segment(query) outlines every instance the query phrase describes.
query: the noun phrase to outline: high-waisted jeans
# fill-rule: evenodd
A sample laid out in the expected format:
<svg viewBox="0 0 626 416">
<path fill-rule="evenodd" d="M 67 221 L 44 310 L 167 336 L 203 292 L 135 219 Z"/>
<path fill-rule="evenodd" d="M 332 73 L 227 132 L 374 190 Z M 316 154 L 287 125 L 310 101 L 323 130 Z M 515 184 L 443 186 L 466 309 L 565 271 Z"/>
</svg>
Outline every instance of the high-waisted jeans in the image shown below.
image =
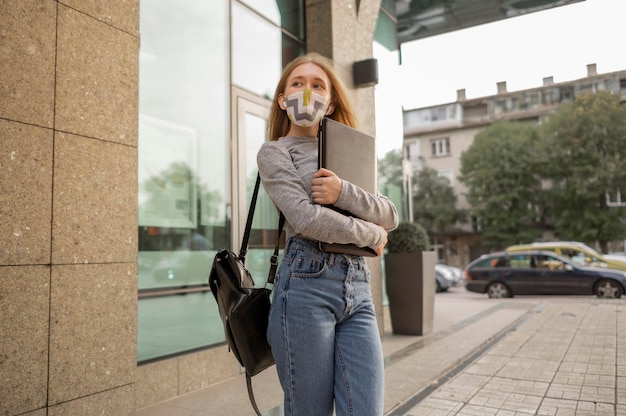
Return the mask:
<svg viewBox="0 0 626 416">
<path fill-rule="evenodd" d="M 383 412 L 384 386 L 384 370 L 382 350 L 373 303 L 371 298 L 370 273 L 362 257 L 321 252 L 317 242 L 297 237 L 289 240 L 284 257 L 278 269 L 269 320 L 268 337 L 276 363 L 277 371 L 284 393 L 284 416 L 332 416 L 334 409 L 336 416 L 381 416 Z"/>
</svg>

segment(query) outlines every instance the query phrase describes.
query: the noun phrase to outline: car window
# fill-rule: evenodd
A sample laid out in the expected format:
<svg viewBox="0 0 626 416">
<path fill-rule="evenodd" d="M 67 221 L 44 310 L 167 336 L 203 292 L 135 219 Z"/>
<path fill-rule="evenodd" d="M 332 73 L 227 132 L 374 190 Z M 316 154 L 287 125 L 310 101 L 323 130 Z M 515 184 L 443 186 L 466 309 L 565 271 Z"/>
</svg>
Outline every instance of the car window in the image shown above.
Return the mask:
<svg viewBox="0 0 626 416">
<path fill-rule="evenodd" d="M 530 268 L 531 258 L 529 255 L 525 254 L 516 254 L 510 256 L 510 267 L 513 268 Z"/>
<path fill-rule="evenodd" d="M 476 263 L 474 267 L 479 268 L 488 268 L 507 267 L 507 260 L 505 256 L 498 256 L 496 257 L 489 257 Z"/>
<path fill-rule="evenodd" d="M 564 263 L 558 258 L 550 255 L 542 254 L 536 254 L 531 257 L 531 267 L 538 269 L 549 270 L 560 270 L 564 269 Z"/>
<path fill-rule="evenodd" d="M 585 253 L 579 250 L 575 249 L 567 248 L 569 249 L 562 249 L 561 251 L 562 255 L 566 256 L 570 258 L 575 262 L 579 264 L 585 264 L 586 257 L 587 257 Z"/>
</svg>

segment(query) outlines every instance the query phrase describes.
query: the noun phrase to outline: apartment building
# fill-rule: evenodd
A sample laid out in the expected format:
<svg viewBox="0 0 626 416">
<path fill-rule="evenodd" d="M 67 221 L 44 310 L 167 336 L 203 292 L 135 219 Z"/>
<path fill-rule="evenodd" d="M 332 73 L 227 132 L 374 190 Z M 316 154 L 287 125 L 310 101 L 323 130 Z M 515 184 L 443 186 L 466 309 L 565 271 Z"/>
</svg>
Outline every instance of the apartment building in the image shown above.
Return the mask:
<svg viewBox="0 0 626 416">
<path fill-rule="evenodd" d="M 403 158 L 410 162 L 413 172 L 428 167 L 436 169 L 440 175 L 449 179 L 457 198 L 457 208 L 472 211 L 465 197 L 465 189 L 458 179 L 460 167 L 460 156 L 472 143 L 475 136 L 494 122 L 503 120 L 531 122 L 538 122 L 556 110 L 559 105 L 574 100 L 577 95 L 587 92 L 608 91 L 621 95 L 622 100 L 626 100 L 626 70 L 602 74 L 598 74 L 596 64 L 588 64 L 585 78 L 555 83 L 553 77 L 545 77 L 541 86 L 519 91 L 508 92 L 506 82 L 497 82 L 497 94 L 467 100 L 464 89 L 457 90 L 457 100 L 454 102 L 403 111 L 404 134 L 403 145 Z M 452 264 L 462 267 L 474 258 L 490 249 L 482 245 L 480 234 L 475 219 L 470 216 L 466 222 L 452 225 L 440 240 L 441 244 L 437 247 L 440 258 L 445 258 Z"/>
</svg>

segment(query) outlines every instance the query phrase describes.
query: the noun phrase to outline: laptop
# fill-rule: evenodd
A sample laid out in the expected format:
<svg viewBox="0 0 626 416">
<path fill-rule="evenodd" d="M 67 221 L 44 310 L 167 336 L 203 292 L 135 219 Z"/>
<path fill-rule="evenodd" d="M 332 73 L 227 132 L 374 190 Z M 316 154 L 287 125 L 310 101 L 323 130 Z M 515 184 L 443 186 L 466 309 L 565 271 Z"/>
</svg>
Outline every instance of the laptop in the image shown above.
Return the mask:
<svg viewBox="0 0 626 416">
<path fill-rule="evenodd" d="M 318 137 L 318 168 L 324 167 L 336 173 L 339 177 L 352 183 L 373 194 L 377 194 L 377 182 L 376 169 L 377 163 L 374 137 L 329 118 L 325 117 L 321 122 Z"/>
<path fill-rule="evenodd" d="M 328 169 L 334 172 L 342 179 L 346 180 L 375 195 L 377 194 L 377 183 L 375 138 L 360 131 L 326 117 L 321 122 L 318 134 L 318 167 Z M 319 242 L 321 251 L 375 257 L 375 251 L 370 248 L 361 248 L 353 244 L 332 244 Z M 345 215 L 353 215 L 348 212 L 336 209 Z"/>
</svg>

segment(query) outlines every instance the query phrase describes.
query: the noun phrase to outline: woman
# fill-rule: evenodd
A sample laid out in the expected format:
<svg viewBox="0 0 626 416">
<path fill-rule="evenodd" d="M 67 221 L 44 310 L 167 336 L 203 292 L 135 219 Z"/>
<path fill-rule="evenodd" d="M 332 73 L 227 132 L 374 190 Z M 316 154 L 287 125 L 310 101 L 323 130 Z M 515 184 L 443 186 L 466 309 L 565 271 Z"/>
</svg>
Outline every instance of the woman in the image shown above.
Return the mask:
<svg viewBox="0 0 626 416">
<path fill-rule="evenodd" d="M 337 416 L 379 416 L 383 414 L 384 374 L 382 350 L 371 296 L 370 273 L 363 257 L 321 252 L 318 242 L 353 243 L 361 247 L 372 247 L 380 257 L 387 241 L 387 232 L 397 226 L 397 210 L 387 198 L 369 193 L 337 176 L 330 170 L 317 168 L 317 133 L 320 121 L 324 115 L 355 128 L 355 119 L 344 89 L 327 60 L 314 53 L 293 60 L 285 69 L 277 87 L 270 114 L 269 141 L 263 144 L 257 156 L 258 167 L 264 188 L 276 206 L 285 215 L 286 249 L 275 280 L 268 335 L 284 395 L 284 412 L 286 416 L 331 416 L 334 409 Z M 343 215 L 324 205 L 332 205 L 349 211 L 358 218 Z"/>
</svg>

